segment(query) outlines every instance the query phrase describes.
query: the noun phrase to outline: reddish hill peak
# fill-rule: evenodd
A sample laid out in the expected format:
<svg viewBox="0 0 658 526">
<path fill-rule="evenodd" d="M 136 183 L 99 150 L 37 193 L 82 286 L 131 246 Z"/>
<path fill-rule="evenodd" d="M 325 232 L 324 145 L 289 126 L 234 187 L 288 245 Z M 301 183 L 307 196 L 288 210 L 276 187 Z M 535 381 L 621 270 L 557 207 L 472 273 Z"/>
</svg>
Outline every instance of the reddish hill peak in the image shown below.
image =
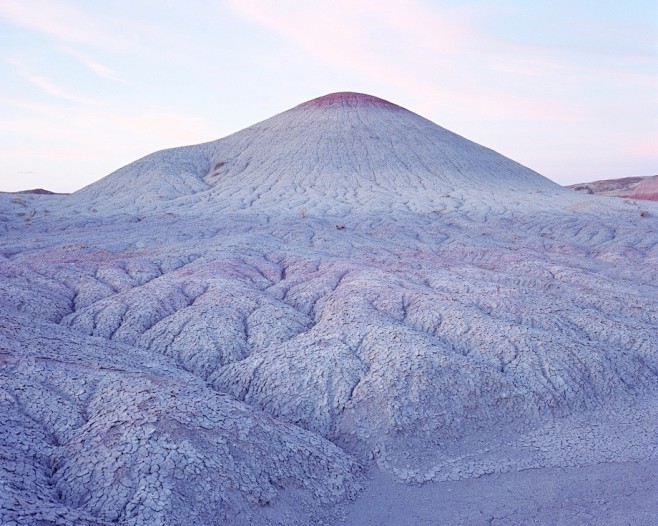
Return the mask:
<svg viewBox="0 0 658 526">
<path fill-rule="evenodd" d="M 401 107 L 383 99 L 373 96 L 365 94 L 353 92 L 336 92 L 319 97 L 306 102 L 298 106 L 298 108 L 324 107 L 335 106 L 349 107 L 369 105 L 374 106 L 392 109 L 402 109 Z"/>
<path fill-rule="evenodd" d="M 631 198 L 647 200 L 653 200 L 658 201 L 658 175 L 643 178 L 643 179 L 630 196 Z"/>
</svg>

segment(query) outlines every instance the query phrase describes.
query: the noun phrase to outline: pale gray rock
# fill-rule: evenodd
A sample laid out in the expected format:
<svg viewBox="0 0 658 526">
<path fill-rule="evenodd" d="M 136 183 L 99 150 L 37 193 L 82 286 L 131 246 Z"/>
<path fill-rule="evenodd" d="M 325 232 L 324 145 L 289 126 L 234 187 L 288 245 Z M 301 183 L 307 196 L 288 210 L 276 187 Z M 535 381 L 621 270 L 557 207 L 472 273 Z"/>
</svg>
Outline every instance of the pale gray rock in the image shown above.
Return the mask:
<svg viewBox="0 0 658 526">
<path fill-rule="evenodd" d="M 101 339 L 85 337 L 46 323 L 36 323 L 6 312 L 0 337 L 0 364 L 2 420 L 0 435 L 1 474 L 4 491 L 0 496 L 1 524 L 33 524 L 39 520 L 59 524 L 99 524 L 280 523 L 263 516 L 263 508 L 276 504 L 279 490 L 295 487 L 301 491 L 298 503 L 301 518 L 319 504 L 328 505 L 354 496 L 361 486 L 361 468 L 354 459 L 332 444 L 297 427 L 284 424 L 208 388 L 203 382 L 171 365 L 167 360 L 130 347 L 109 344 Z"/>
</svg>

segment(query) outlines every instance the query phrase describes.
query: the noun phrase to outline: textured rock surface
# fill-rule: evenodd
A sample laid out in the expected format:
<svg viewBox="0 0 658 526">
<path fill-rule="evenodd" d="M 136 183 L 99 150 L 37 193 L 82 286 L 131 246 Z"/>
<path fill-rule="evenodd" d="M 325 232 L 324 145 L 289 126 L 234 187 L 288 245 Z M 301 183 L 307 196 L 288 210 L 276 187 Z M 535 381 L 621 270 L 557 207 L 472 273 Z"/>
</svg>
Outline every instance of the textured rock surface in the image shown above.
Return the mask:
<svg viewBox="0 0 658 526">
<path fill-rule="evenodd" d="M 0 398 L 3 420 L 0 430 L 0 515 L 2 524 L 70 523 L 75 524 L 199 524 L 268 523 L 264 508 L 277 500 L 278 490 L 288 487 L 301 489 L 300 510 L 310 513 L 316 502 L 327 504 L 355 495 L 360 486 L 360 466 L 340 449 L 318 436 L 273 419 L 207 387 L 201 380 L 175 367 L 169 360 L 137 349 L 79 335 L 51 324 L 39 323 L 6 312 L 0 335 Z"/>
<path fill-rule="evenodd" d="M 0 524 L 315 524 L 327 519 L 334 505 L 356 495 L 363 483 L 363 467 L 371 462 L 400 481 L 417 484 L 544 468 L 656 459 L 658 452 L 658 335 L 658 207 L 649 202 L 640 214 L 636 204 L 569 192 L 526 169 L 385 101 L 354 94 L 340 94 L 312 101 L 218 142 L 153 154 L 72 196 L 0 194 L 0 416 Z"/>
</svg>

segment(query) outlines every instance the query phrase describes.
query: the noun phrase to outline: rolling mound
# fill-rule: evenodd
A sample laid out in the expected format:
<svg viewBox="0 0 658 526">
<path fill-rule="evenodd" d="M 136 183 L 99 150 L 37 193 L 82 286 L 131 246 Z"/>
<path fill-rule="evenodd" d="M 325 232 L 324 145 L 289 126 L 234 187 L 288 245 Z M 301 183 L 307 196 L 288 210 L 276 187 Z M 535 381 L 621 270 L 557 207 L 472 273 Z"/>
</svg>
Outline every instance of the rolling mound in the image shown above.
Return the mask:
<svg viewBox="0 0 658 526">
<path fill-rule="evenodd" d="M 352 208 L 430 210 L 452 193 L 481 192 L 494 195 L 510 191 L 531 191 L 560 192 L 560 187 L 542 176 L 491 150 L 476 144 L 392 103 L 367 95 L 355 93 L 336 93 L 312 100 L 225 138 L 209 143 L 157 152 L 119 170 L 75 194 L 83 205 L 97 209 L 150 210 L 200 203 L 230 210 L 255 209 L 314 209 L 339 213 Z"/>
</svg>

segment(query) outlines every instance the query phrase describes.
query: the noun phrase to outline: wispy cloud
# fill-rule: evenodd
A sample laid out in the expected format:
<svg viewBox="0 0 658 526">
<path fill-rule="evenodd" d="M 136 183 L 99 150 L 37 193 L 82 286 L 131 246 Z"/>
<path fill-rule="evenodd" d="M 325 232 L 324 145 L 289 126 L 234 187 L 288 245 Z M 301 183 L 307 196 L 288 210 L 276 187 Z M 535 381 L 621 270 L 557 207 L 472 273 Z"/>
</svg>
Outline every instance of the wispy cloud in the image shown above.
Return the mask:
<svg viewBox="0 0 658 526">
<path fill-rule="evenodd" d="M 62 47 L 62 50 L 67 54 L 75 58 L 100 77 L 110 80 L 121 82 L 125 82 L 117 72 L 96 60 L 88 54 L 81 52 L 70 47 Z"/>
<path fill-rule="evenodd" d="M 44 76 L 31 70 L 24 62 L 16 59 L 10 59 L 5 61 L 13 66 L 18 75 L 38 89 L 42 92 L 46 94 L 57 98 L 84 105 L 101 105 L 105 103 L 97 99 L 93 99 L 78 95 L 56 84 L 56 83 Z"/>
<path fill-rule="evenodd" d="M 439 17 L 432 11 L 413 1 L 390 0 L 379 2 L 368 1 L 355 3 L 345 0 L 336 0 L 329 9 L 320 3 L 291 0 L 279 2 L 275 5 L 264 0 L 231 0 L 232 7 L 239 14 L 263 26 L 288 38 L 317 57 L 332 64 L 376 76 L 384 76 L 390 63 L 405 60 L 415 62 L 416 58 L 402 53 L 411 41 L 427 52 L 441 50 L 442 56 L 452 56 L 460 54 L 468 44 L 474 40 L 471 28 L 463 21 Z"/>
<path fill-rule="evenodd" d="M 83 106 L 66 106 L 44 103 L 35 103 L 27 99 L 6 98 L 0 97 L 0 105 L 23 109 L 22 115 L 14 118 L 6 118 L 0 121 L 0 132 L 11 133 L 14 137 L 22 135 L 38 139 L 51 137 L 51 143 L 64 142 L 78 142 L 85 145 L 82 152 L 106 150 L 108 154 L 119 144 L 144 144 L 145 139 L 150 146 L 141 146 L 145 149 L 139 153 L 145 154 L 149 152 L 148 148 L 158 148 L 186 143 L 207 141 L 216 138 L 216 132 L 207 120 L 154 106 L 147 108 L 118 108 L 107 105 Z M 52 138 L 52 130 L 67 128 L 67 134 L 56 140 Z"/>
<path fill-rule="evenodd" d="M 51 36 L 68 43 L 89 45 L 112 49 L 121 49 L 126 48 L 126 39 L 108 28 L 113 26 L 93 17 L 67 3 L 57 0 L 1 0 L 0 5 L 0 17 L 16 25 Z"/>
<path fill-rule="evenodd" d="M 377 82 L 396 87 L 414 95 L 417 100 L 446 100 L 465 108 L 476 108 L 493 117 L 533 118 L 543 120 L 570 120 L 574 114 L 561 114 L 550 100 L 525 92 L 506 89 L 506 82 L 485 81 L 488 72 L 497 71 L 505 75 L 546 76 L 548 71 L 528 54 L 518 55 L 505 49 L 502 44 L 481 30 L 483 13 L 471 9 L 459 8 L 434 8 L 416 1 L 390 0 L 353 3 L 347 0 L 336 0 L 329 9 L 319 3 L 291 0 L 273 4 L 265 0 L 231 0 L 232 8 L 244 17 L 285 37 L 326 63 Z M 544 59 L 554 70 L 568 67 L 554 60 Z"/>
</svg>

